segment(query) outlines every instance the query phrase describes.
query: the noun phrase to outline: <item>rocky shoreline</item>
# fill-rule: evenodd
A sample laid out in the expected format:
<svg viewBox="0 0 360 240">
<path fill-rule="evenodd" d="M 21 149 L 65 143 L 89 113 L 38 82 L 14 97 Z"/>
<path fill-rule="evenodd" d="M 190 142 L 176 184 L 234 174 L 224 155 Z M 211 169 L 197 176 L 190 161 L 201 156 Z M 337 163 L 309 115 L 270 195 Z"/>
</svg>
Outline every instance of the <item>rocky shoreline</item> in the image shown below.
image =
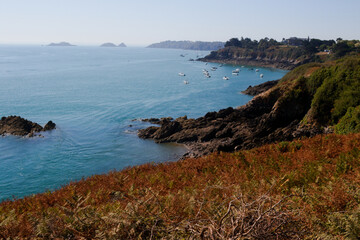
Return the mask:
<svg viewBox="0 0 360 240">
<path fill-rule="evenodd" d="M 264 83 L 255 86 L 251 86 L 251 85 L 245 90 L 240 92 L 247 95 L 249 95 L 254 96 L 266 91 L 278 84 L 280 80 L 274 80 L 272 81 L 268 81 Z"/>
<path fill-rule="evenodd" d="M 302 64 L 303 63 L 293 63 L 285 61 L 276 62 L 259 59 L 249 59 L 245 58 L 241 59 L 215 59 L 199 58 L 201 59 L 197 59 L 197 61 L 209 62 L 216 63 L 228 64 L 237 65 L 243 65 L 260 67 L 264 67 L 280 69 L 285 70 L 291 70 L 298 66 Z"/>
<path fill-rule="evenodd" d="M 187 116 L 181 117 L 174 120 L 172 118 L 152 119 L 145 120 L 161 126 L 152 126 L 138 131 L 138 137 L 145 139 L 152 139 L 157 143 L 166 143 L 171 142 L 184 144 L 190 151 L 183 157 L 197 157 L 214 152 L 221 151 L 231 152 L 237 150 L 254 148 L 266 144 L 281 141 L 288 141 L 305 136 L 311 137 L 324 132 L 323 128 L 318 127 L 314 125 L 304 125 L 300 123 L 303 118 L 310 108 L 310 103 L 304 95 L 304 101 L 285 102 L 281 99 L 284 94 L 284 88 L 280 87 L 273 87 L 269 89 L 261 87 L 262 91 L 258 89 L 260 93 L 251 100 L 245 105 L 234 109 L 230 107 L 216 112 L 209 112 L 204 116 L 197 119 L 188 119 Z"/>
<path fill-rule="evenodd" d="M 56 124 L 51 121 L 50 121 L 43 127 L 40 125 L 20 117 L 21 116 L 9 116 L 7 117 L 2 117 L 0 121 L 0 135 L 2 136 L 9 135 L 24 136 L 29 137 L 40 136 L 42 135 L 37 135 L 37 133 L 45 131 L 49 131 L 54 129 L 56 128 Z"/>
</svg>

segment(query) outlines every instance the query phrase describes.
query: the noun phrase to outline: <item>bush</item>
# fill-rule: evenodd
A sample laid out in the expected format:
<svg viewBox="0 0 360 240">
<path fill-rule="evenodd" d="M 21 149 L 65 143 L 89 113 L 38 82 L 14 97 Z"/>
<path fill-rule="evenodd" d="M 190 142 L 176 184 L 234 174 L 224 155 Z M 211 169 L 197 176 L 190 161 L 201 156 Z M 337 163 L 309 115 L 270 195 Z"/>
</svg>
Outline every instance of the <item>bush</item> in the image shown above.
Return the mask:
<svg viewBox="0 0 360 240">
<path fill-rule="evenodd" d="M 335 127 L 335 132 L 339 134 L 343 134 L 360 132 L 360 105 L 355 108 L 353 107 L 348 108 L 348 109 L 345 115 L 341 118 L 339 122 Z"/>
<path fill-rule="evenodd" d="M 312 102 L 312 116 L 318 123 L 325 124 L 336 124 L 339 120 L 346 112 L 349 107 L 354 107 L 360 104 L 360 58 L 346 58 L 337 62 L 336 66 L 329 67 L 313 74 L 313 77 L 310 78 L 307 85 L 310 89 L 311 92 L 315 92 Z M 321 86 L 316 89 L 316 88 L 321 82 Z"/>
</svg>

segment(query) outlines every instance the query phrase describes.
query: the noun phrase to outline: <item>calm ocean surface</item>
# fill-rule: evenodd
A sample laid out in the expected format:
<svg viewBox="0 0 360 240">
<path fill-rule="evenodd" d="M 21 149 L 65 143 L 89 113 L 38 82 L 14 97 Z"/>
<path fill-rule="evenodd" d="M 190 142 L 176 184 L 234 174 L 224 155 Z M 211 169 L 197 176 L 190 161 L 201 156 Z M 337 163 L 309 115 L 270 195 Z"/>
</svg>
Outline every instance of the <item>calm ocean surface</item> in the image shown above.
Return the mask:
<svg viewBox="0 0 360 240">
<path fill-rule="evenodd" d="M 235 107 L 246 103 L 252 98 L 238 93 L 250 85 L 254 85 L 267 81 L 281 78 L 286 71 L 262 68 L 258 73 L 242 67 L 239 76 L 232 76 L 231 71 L 238 67 L 227 65 L 221 67 L 217 64 L 189 61 L 187 59 L 205 55 L 209 52 L 160 49 L 136 48 L 64 47 L 6 46 L 0 46 L 0 116 L 17 115 L 44 125 L 49 119 L 57 123 L 57 129 L 43 134 L 45 138 L 0 137 L 0 201 L 14 197 L 20 198 L 27 195 L 56 189 L 72 181 L 96 174 L 105 173 L 112 170 L 149 162 L 174 161 L 187 151 L 181 146 L 156 144 L 149 140 L 138 139 L 136 130 L 150 125 L 132 119 L 169 116 L 176 117 L 186 115 L 193 118 L 202 116 L 209 111 L 216 111 L 230 106 Z M 202 73 L 204 68 L 209 70 L 212 77 L 206 79 Z M 210 70 L 211 66 L 219 67 L 215 72 Z M 223 75 L 230 77 L 228 81 L 222 80 Z M 179 71 L 185 73 L 185 77 L 178 76 Z M 186 79 L 190 84 L 183 84 Z M 264 78 L 258 77 L 262 73 Z"/>
</svg>

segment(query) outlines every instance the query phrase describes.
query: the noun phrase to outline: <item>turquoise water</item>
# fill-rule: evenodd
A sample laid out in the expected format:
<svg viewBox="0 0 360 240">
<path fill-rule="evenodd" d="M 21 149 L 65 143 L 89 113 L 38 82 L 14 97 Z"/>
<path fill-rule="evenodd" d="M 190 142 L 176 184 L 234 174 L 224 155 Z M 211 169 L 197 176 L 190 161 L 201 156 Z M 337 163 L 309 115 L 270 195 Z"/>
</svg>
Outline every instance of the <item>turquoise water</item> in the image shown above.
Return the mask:
<svg viewBox="0 0 360 240">
<path fill-rule="evenodd" d="M 136 134 L 136 130 L 149 125 L 132 119 L 155 117 L 180 116 L 199 117 L 210 111 L 214 111 L 231 106 L 235 107 L 247 103 L 252 98 L 238 93 L 251 85 L 280 78 L 287 72 L 279 70 L 260 68 L 259 73 L 243 67 L 238 77 L 230 74 L 235 67 L 230 65 L 219 66 L 219 64 L 187 61 L 187 59 L 205 55 L 209 52 L 160 49 L 133 48 L 65 47 L 0 46 L 0 116 L 18 115 L 42 125 L 51 120 L 57 124 L 57 129 L 43 134 L 45 138 L 0 137 L 0 201 L 13 197 L 20 198 L 27 195 L 56 189 L 67 183 L 81 178 L 148 162 L 172 161 L 177 159 L 187 150 L 180 146 L 156 144 L 152 141 L 139 139 Z M 205 78 L 202 72 L 204 68 L 209 70 L 211 78 Z M 225 75 L 229 77 L 228 82 L 221 79 Z M 179 71 L 185 73 L 185 77 L 178 76 Z M 215 71 L 210 70 L 213 65 L 219 68 Z M 264 73 L 264 79 L 258 76 Z M 183 84 L 186 79 L 190 84 Z"/>
</svg>

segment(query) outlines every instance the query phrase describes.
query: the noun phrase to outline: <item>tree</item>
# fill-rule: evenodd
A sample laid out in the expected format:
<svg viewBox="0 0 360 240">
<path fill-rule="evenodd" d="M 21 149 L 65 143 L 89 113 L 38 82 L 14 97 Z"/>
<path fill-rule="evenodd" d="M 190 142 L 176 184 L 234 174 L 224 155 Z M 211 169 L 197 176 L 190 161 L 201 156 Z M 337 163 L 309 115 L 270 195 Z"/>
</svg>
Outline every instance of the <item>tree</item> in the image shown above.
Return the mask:
<svg viewBox="0 0 360 240">
<path fill-rule="evenodd" d="M 225 47 L 229 47 L 231 46 L 238 47 L 242 47 L 242 43 L 240 42 L 238 38 L 231 38 L 230 40 L 225 43 Z"/>
<path fill-rule="evenodd" d="M 337 42 L 334 46 L 333 49 L 334 52 L 336 57 L 341 57 L 345 55 L 349 52 L 351 51 L 351 47 L 348 45 L 346 41 L 341 41 Z"/>
<path fill-rule="evenodd" d="M 336 39 L 337 44 L 338 43 L 343 40 L 343 39 L 339 37 L 339 38 Z"/>
</svg>

